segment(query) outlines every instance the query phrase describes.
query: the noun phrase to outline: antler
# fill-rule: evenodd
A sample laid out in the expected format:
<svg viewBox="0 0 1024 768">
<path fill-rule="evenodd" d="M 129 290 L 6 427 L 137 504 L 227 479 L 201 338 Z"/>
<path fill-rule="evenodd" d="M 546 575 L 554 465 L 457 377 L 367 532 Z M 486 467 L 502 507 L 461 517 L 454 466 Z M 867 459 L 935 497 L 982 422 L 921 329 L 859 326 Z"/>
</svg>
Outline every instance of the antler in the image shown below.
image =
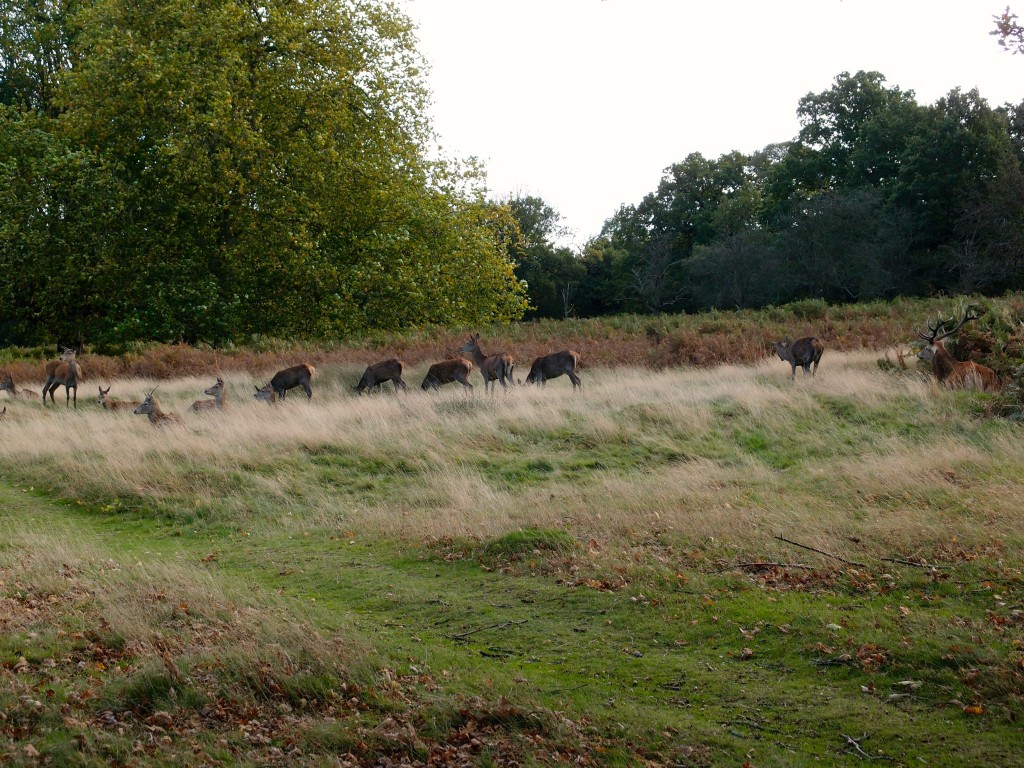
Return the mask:
<svg viewBox="0 0 1024 768">
<path fill-rule="evenodd" d="M 934 325 L 928 324 L 929 334 L 919 333 L 920 338 L 924 339 L 929 344 L 933 344 L 950 336 L 960 330 L 967 322 L 979 319 L 984 313 L 970 307 L 965 313 L 962 319 L 957 322 L 955 316 L 947 320 L 937 319 Z M 947 325 L 952 323 L 956 323 L 953 328 L 940 334 Z"/>
</svg>

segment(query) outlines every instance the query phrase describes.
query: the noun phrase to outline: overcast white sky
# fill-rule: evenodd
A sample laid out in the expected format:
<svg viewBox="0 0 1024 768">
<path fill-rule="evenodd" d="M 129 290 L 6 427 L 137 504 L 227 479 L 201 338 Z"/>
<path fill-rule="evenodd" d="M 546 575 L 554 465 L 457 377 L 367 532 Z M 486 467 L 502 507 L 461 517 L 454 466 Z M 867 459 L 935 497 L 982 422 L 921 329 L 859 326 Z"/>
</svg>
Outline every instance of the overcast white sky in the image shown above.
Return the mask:
<svg viewBox="0 0 1024 768">
<path fill-rule="evenodd" d="M 827 90 L 840 71 L 877 70 L 886 77 L 887 85 L 915 91 L 919 103 L 930 104 L 955 87 L 975 88 L 994 106 L 1024 101 L 1024 56 L 1006 54 L 989 33 L 1007 2 L 1024 17 L 1024 0 L 566 0 L 398 0 L 417 27 L 421 51 L 432 65 L 428 81 L 434 97 L 434 124 L 448 153 L 459 157 L 476 156 L 485 163 L 492 198 L 521 194 L 538 195 L 562 215 L 576 245 L 587 241 L 623 203 L 637 203 L 657 186 L 663 169 L 696 151 L 712 159 L 732 150 L 751 152 L 794 137 L 799 129 L 795 108 L 802 95 Z"/>
</svg>

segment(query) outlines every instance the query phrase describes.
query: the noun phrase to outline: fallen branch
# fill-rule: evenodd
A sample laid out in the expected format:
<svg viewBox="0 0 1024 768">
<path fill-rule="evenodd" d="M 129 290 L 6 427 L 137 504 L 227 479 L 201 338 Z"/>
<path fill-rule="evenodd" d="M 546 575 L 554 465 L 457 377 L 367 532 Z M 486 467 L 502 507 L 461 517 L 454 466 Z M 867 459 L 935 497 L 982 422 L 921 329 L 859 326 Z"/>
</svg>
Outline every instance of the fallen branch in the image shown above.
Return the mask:
<svg viewBox="0 0 1024 768">
<path fill-rule="evenodd" d="M 933 569 L 949 569 L 953 566 L 943 565 L 935 565 L 923 564 L 898 558 L 881 557 L 881 561 L 891 562 L 915 567 Z"/>
<path fill-rule="evenodd" d="M 812 551 L 830 558 L 832 558 L 849 565 L 866 568 L 867 564 L 849 560 L 844 558 L 804 544 L 799 543 L 777 535 L 774 538 L 795 546 Z"/>
<path fill-rule="evenodd" d="M 772 567 L 789 568 L 814 570 L 814 567 L 802 564 L 771 562 L 743 562 L 729 565 L 712 572 L 714 574 L 722 573 L 729 570 L 740 569 L 752 569 Z"/>
<path fill-rule="evenodd" d="M 867 738 L 867 734 L 864 734 L 859 741 L 846 734 L 839 734 L 847 740 L 847 744 L 853 747 L 859 755 L 866 759 L 871 760 L 877 759 L 893 761 L 896 759 L 894 758 L 883 755 L 871 755 L 865 752 L 861 747 L 859 742 Z"/>
<path fill-rule="evenodd" d="M 455 640 L 462 639 L 476 633 L 492 629 L 499 629 L 515 625 L 520 625 L 526 623 L 527 619 L 510 621 L 483 626 L 466 632 L 447 636 L 451 639 Z"/>
</svg>

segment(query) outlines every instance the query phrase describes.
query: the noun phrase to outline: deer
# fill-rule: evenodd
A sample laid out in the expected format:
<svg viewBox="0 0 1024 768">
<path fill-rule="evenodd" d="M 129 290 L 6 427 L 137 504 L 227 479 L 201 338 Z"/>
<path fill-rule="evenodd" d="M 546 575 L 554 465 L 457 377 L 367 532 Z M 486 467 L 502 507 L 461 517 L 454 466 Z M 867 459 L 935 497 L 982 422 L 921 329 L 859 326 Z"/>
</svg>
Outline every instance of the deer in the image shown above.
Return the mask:
<svg viewBox="0 0 1024 768">
<path fill-rule="evenodd" d="M 175 426 L 181 424 L 181 419 L 176 414 L 163 411 L 154 396 L 155 388 L 145 395 L 145 398 L 139 406 L 133 409 L 132 413 L 138 415 L 147 415 L 151 424 L 156 427 L 162 428 L 168 426 Z"/>
<path fill-rule="evenodd" d="M 109 385 L 105 390 L 100 386 L 98 386 L 98 404 L 106 411 L 132 410 L 141 405 L 141 401 L 133 400 L 120 400 L 110 397 L 109 394 L 111 388 Z"/>
<path fill-rule="evenodd" d="M 61 385 L 65 386 L 66 392 L 66 407 L 69 407 L 71 400 L 71 390 L 74 389 L 74 407 L 77 411 L 77 394 L 78 380 L 81 370 L 76 360 L 76 353 L 74 349 L 65 347 L 58 361 L 48 362 L 45 369 L 47 376 L 42 392 L 42 402 L 45 406 L 47 393 L 49 394 L 51 403 L 55 405 L 53 392 Z"/>
<path fill-rule="evenodd" d="M 273 376 L 269 383 L 278 398 L 285 399 L 287 390 L 297 387 L 302 386 L 309 400 L 312 396 L 312 390 L 309 382 L 315 373 L 315 367 L 307 363 L 303 363 L 279 371 Z"/>
<path fill-rule="evenodd" d="M 422 390 L 432 389 L 436 391 L 443 385 L 457 381 L 463 385 L 465 391 L 469 392 L 474 389 L 468 378 L 474 367 L 472 361 L 460 357 L 439 362 L 431 365 L 421 385 Z"/>
<path fill-rule="evenodd" d="M 771 342 L 772 347 L 782 361 L 789 362 L 792 368 L 791 373 L 791 379 L 795 379 L 795 371 L 798 366 L 802 367 L 805 377 L 809 372 L 813 379 L 816 373 L 822 355 L 824 351 L 824 344 L 816 337 L 805 337 L 792 342 Z M 813 370 L 810 368 L 813 363 Z"/>
<path fill-rule="evenodd" d="M 204 394 L 212 396 L 214 400 L 198 400 L 192 403 L 191 408 L 195 412 L 215 410 L 224 410 L 226 403 L 226 388 L 222 377 L 217 377 L 215 384 L 204 390 Z"/>
<path fill-rule="evenodd" d="M 373 364 L 367 367 L 355 388 L 356 395 L 361 395 L 364 389 L 372 389 L 389 381 L 392 381 L 396 394 L 400 387 L 404 391 L 408 391 L 402 376 L 404 366 L 403 362 L 395 358 Z"/>
<path fill-rule="evenodd" d="M 254 399 L 265 401 L 269 405 L 277 405 L 277 395 L 270 382 L 261 387 L 254 385 L 255 390 Z"/>
<path fill-rule="evenodd" d="M 35 400 L 39 400 L 39 394 L 31 390 L 21 389 L 17 389 L 10 373 L 8 371 L 0 382 L 0 391 L 7 391 L 12 398 L 16 399 L 21 398 Z"/>
<path fill-rule="evenodd" d="M 918 333 L 925 345 L 917 355 L 919 359 L 929 362 L 938 381 L 944 383 L 950 389 L 996 392 L 1000 390 L 1000 382 L 996 373 L 990 368 L 972 361 L 956 361 L 945 348 L 943 340 L 960 330 L 967 322 L 979 319 L 981 315 L 969 309 L 959 321 L 954 317 L 944 322 L 940 317 L 933 325 L 928 323 L 928 333 Z M 944 331 L 945 326 L 956 323 L 951 330 Z"/>
<path fill-rule="evenodd" d="M 577 387 L 582 387 L 582 383 L 576 371 L 579 364 L 580 354 L 572 350 L 565 350 L 536 358 L 533 363 L 526 380 L 528 384 L 535 384 L 545 385 L 546 380 L 559 377 L 567 374 L 572 383 L 574 392 Z"/>
<path fill-rule="evenodd" d="M 478 368 L 484 381 L 486 393 L 490 386 L 492 393 L 495 388 L 494 382 L 499 381 L 503 388 L 507 390 L 507 381 L 514 384 L 513 377 L 514 360 L 511 356 L 503 352 L 492 355 L 486 355 L 479 346 L 480 333 L 470 335 L 469 340 L 459 349 L 460 353 L 471 355 L 473 361 Z"/>
</svg>

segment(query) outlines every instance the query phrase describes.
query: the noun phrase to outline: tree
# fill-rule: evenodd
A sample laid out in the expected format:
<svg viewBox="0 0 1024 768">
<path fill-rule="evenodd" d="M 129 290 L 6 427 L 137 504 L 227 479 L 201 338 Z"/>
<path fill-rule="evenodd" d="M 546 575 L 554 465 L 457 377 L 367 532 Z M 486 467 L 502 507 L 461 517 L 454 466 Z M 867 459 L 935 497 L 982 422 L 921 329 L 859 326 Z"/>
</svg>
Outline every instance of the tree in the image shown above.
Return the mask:
<svg viewBox="0 0 1024 768">
<path fill-rule="evenodd" d="M 997 44 L 1014 54 L 1024 53 L 1024 28 L 1019 24 L 1017 15 L 1012 12 L 1008 5 L 1003 13 L 997 16 L 993 16 L 996 28 L 990 34 L 998 37 Z"/>
</svg>

